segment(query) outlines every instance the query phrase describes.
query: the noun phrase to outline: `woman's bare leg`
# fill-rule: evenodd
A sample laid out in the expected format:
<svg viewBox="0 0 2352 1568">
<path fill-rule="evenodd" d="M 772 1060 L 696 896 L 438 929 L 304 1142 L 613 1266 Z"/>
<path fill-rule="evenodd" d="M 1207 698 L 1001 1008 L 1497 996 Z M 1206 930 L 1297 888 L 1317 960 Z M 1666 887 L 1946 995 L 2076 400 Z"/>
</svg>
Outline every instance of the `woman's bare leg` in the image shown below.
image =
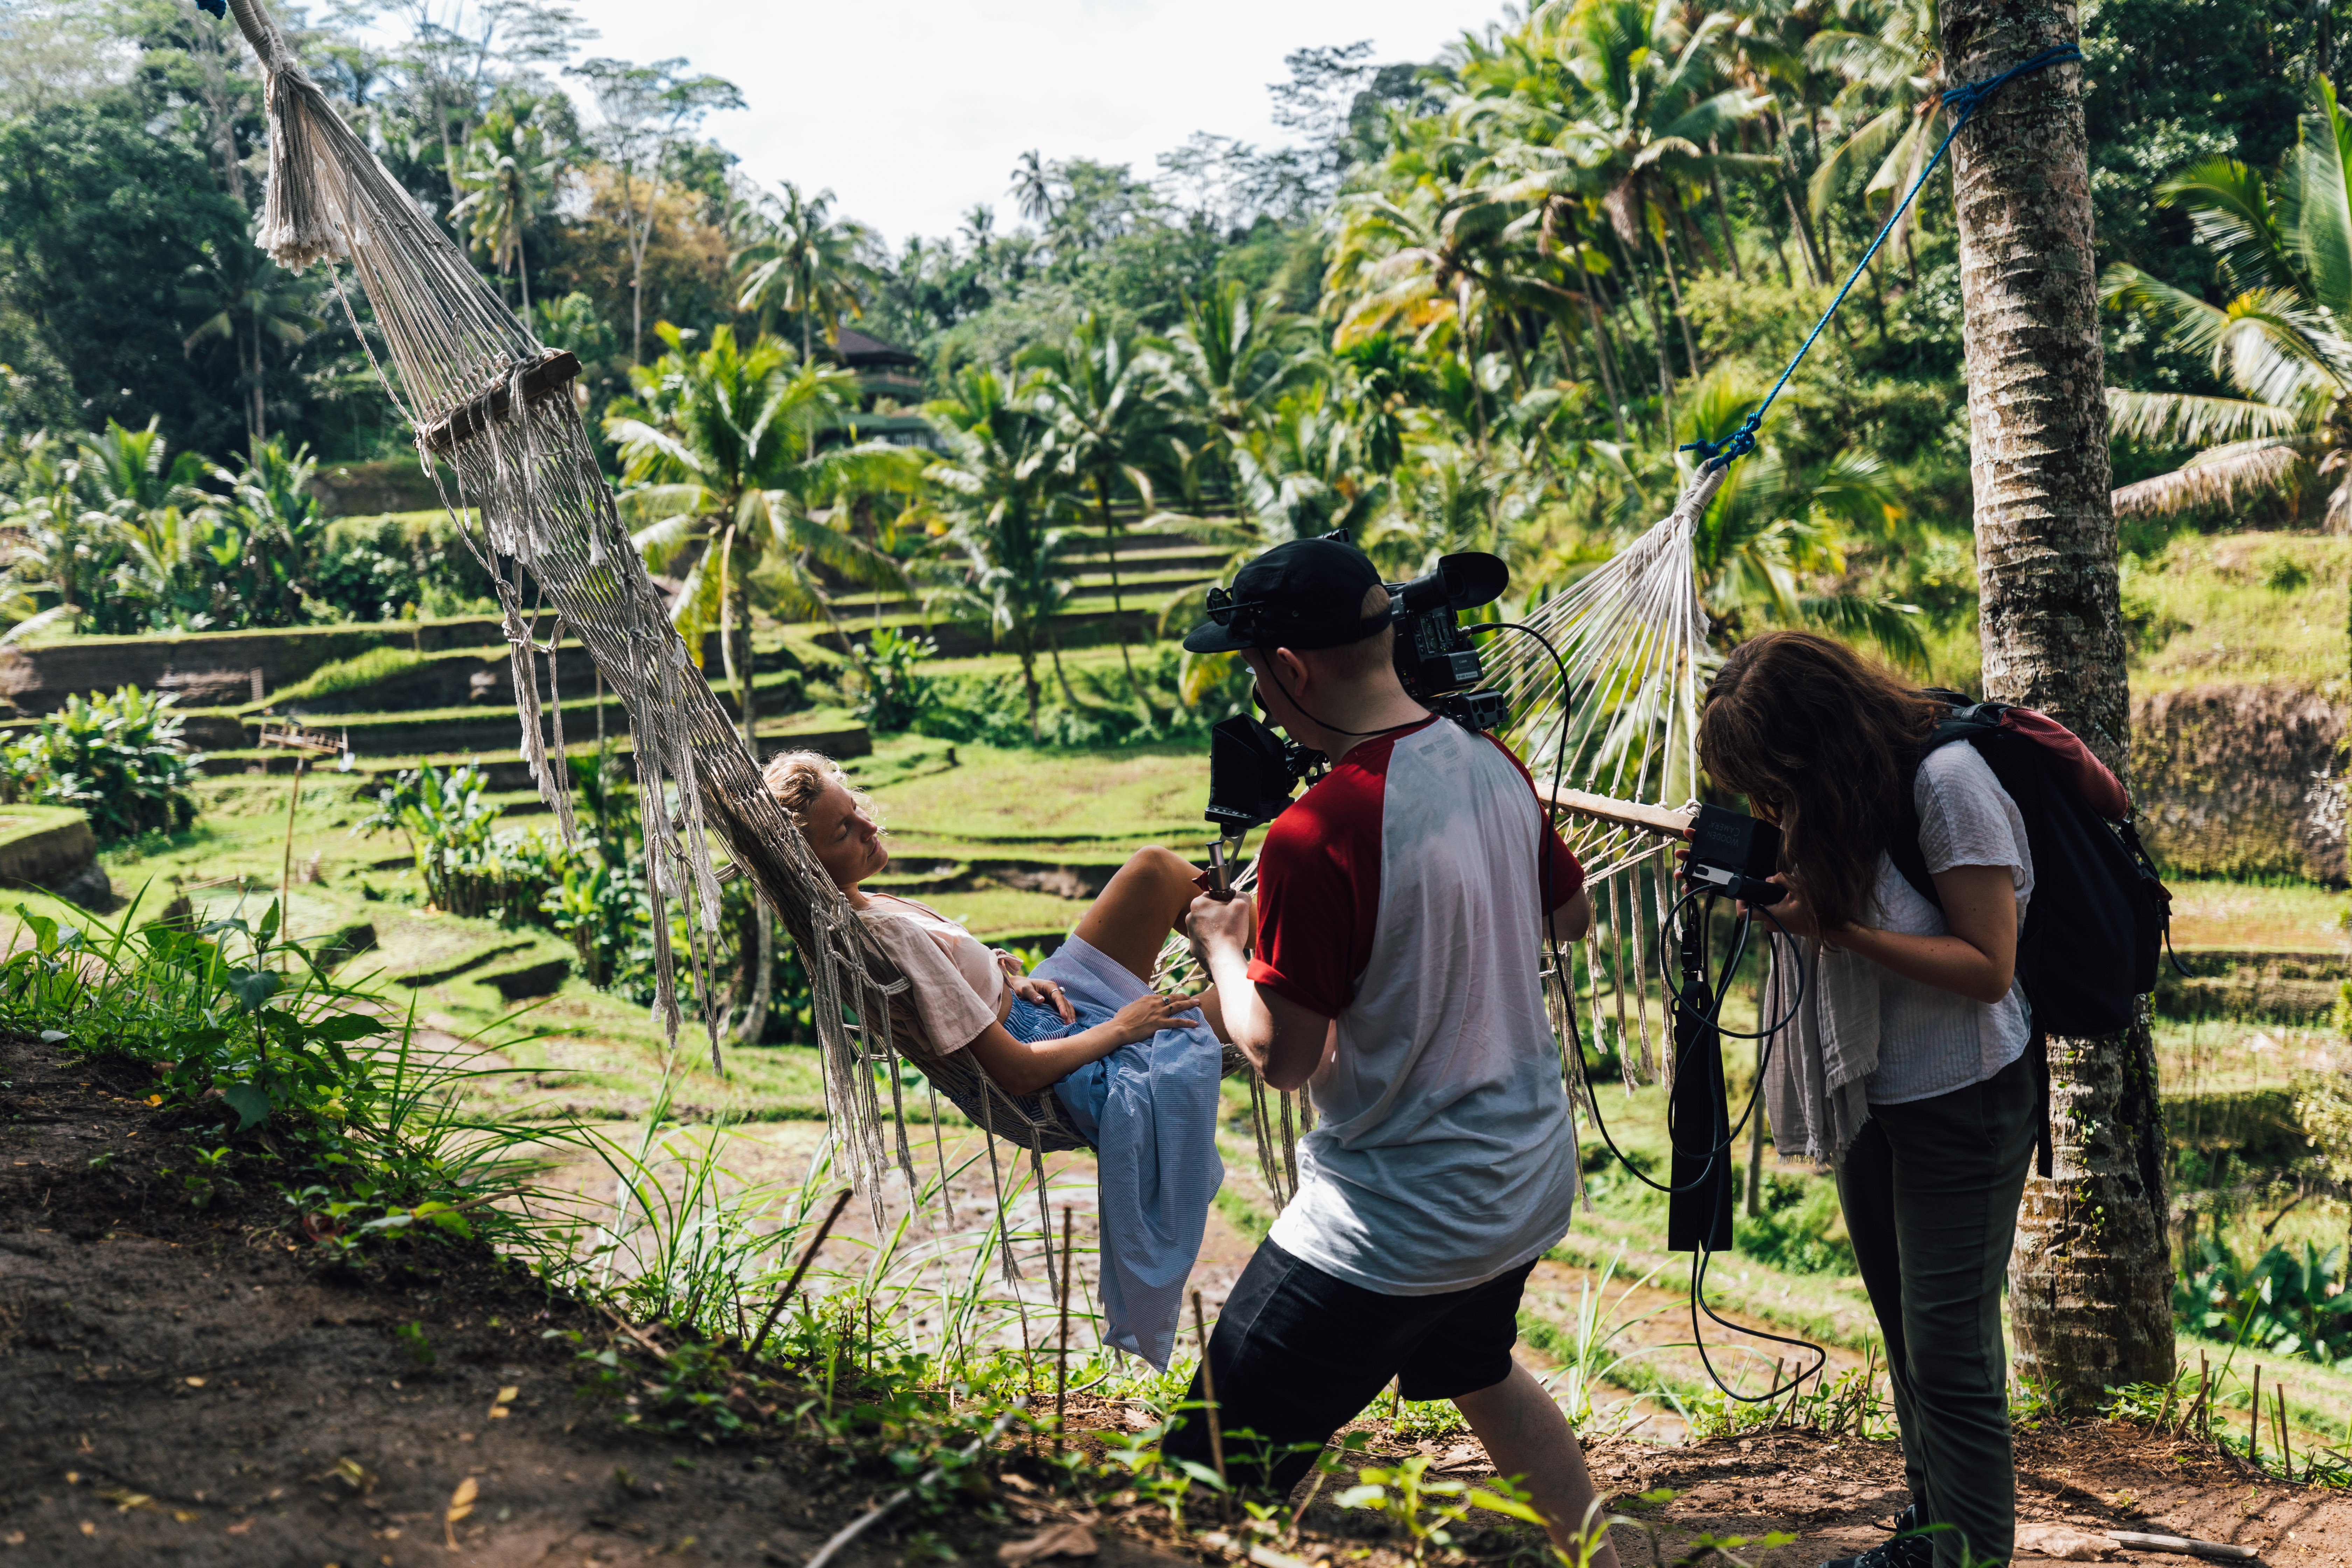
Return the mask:
<svg viewBox="0 0 2352 1568">
<path fill-rule="evenodd" d="M 1076 934 L 1149 984 L 1156 969 L 1161 946 L 1199 892 L 1194 881 L 1201 869 L 1170 849 L 1153 846 L 1136 852 L 1113 877 L 1076 926 Z"/>
</svg>

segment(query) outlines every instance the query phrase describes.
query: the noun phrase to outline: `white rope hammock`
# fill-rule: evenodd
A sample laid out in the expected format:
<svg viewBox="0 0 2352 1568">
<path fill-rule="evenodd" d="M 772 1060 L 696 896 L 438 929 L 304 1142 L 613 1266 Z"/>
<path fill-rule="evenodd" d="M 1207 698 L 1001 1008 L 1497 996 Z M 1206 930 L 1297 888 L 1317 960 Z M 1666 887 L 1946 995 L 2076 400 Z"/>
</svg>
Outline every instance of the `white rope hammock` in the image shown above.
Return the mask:
<svg viewBox="0 0 2352 1568">
<path fill-rule="evenodd" d="M 1029 1151 L 1044 1205 L 1043 1153 L 1083 1146 L 1050 1094 L 1012 1097 L 989 1080 L 968 1051 L 932 1051 L 900 978 L 761 780 L 755 760 L 688 654 L 621 523 L 567 384 L 581 368 L 571 354 L 545 350 L 337 113 L 299 63 L 260 0 L 228 0 L 265 69 L 270 170 L 260 245 L 291 270 L 323 262 L 348 314 L 339 266 L 347 264 L 370 304 L 391 364 L 370 362 L 415 433 L 422 464 L 496 585 L 513 659 L 523 756 L 568 841 L 576 841 L 555 676 L 562 634 L 575 635 L 626 710 L 634 742 L 656 950 L 656 1007 L 674 1051 L 679 1022 L 667 907 L 683 904 L 714 1069 L 723 1070 L 708 971 L 721 897 L 707 839 L 715 831 L 797 942 L 810 977 L 832 1134 L 846 1172 L 882 1225 L 882 1177 L 892 1163 L 918 1188 L 898 1072 L 902 1054 L 983 1130 L 1004 1219 L 994 1139 L 1002 1133 Z M 1692 585 L 1692 526 L 1720 479 L 1706 478 L 1626 551 L 1527 616 L 1561 652 L 1566 676 L 1528 638 L 1491 637 L 1485 650 L 1516 715 L 1507 733 L 1569 812 L 1570 780 L 1613 798 L 1672 810 L 1695 794 L 1696 679 L 1706 624 Z M 1654 863 L 1664 841 L 1591 814 L 1578 816 L 1570 842 L 1589 869 L 1612 946 L 1621 1042 L 1627 994 L 1643 985 L 1643 911 L 1664 912 L 1664 883 Z M 1249 1074 L 1260 1164 L 1278 1203 L 1296 1186 L 1295 1137 L 1312 1124 L 1304 1100 L 1269 1105 L 1263 1083 Z M 1644 1007 L 1639 1067 L 1628 1054 L 1627 1080 L 1659 1075 Z M 1565 976 L 1554 976 L 1554 1020 L 1575 1000 Z M 1600 942 L 1589 945 L 1598 1024 Z M 533 631 L 545 608 L 557 617 L 545 643 Z M 550 700 L 542 716 L 537 666 L 544 658 Z M 1565 726 L 1566 766 L 1553 768 Z M 877 1080 L 891 1088 L 887 1115 Z"/>
</svg>

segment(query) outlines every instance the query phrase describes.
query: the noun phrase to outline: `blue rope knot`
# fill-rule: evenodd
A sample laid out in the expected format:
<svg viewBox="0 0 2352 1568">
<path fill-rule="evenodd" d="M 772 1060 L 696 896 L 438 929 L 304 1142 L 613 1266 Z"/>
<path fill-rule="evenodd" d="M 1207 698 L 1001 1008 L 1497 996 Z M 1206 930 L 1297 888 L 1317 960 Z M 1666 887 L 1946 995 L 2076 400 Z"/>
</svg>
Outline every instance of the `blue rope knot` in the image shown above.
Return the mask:
<svg viewBox="0 0 2352 1568">
<path fill-rule="evenodd" d="M 1960 121 L 1964 121 L 1982 102 L 2012 79 L 2068 61 L 2080 62 L 2084 58 L 2078 46 L 2067 45 L 2047 51 L 1984 81 L 1958 86 L 1942 94 L 1942 104 Z"/>
<path fill-rule="evenodd" d="M 1703 437 L 1684 445 L 1677 449 L 1698 453 L 1701 474 L 1706 474 L 1726 467 L 1736 458 L 1751 454 L 1757 447 L 1756 435 L 1760 426 L 1761 408 L 1749 414 L 1736 430 L 1713 441 Z"/>
<path fill-rule="evenodd" d="M 2011 79 L 2059 64 L 2084 59 L 2079 47 L 2068 45 L 2050 49 L 1986 80 L 1957 87 L 1943 93 L 1941 102 L 1953 117 L 1950 129 L 1839 291 L 1761 404 L 1734 433 L 1717 440 L 1699 439 L 1678 448 L 1699 453 L 1702 473 L 1710 472 L 1756 450 L 1756 434 L 1762 419 L 1894 229 L 1944 157 L 1948 147 L 1978 107 Z"/>
</svg>

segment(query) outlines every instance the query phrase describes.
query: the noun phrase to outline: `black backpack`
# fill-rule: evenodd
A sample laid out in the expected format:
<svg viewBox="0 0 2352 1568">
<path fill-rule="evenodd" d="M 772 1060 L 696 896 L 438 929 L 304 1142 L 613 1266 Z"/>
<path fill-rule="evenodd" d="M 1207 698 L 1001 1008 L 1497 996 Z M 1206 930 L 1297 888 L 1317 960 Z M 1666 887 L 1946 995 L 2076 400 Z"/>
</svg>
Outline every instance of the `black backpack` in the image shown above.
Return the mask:
<svg viewBox="0 0 2352 1568">
<path fill-rule="evenodd" d="M 1953 709 L 1925 741 L 1904 782 L 1903 801 L 1909 826 L 1895 835 L 1887 854 L 1906 882 L 1939 911 L 1942 906 L 1919 845 L 1913 795 L 1917 765 L 1936 748 L 1960 741 L 1973 744 L 2021 811 L 2033 863 L 2035 889 L 2019 939 L 2016 971 L 2032 1012 L 2028 1057 L 2041 1101 L 2035 1165 L 2041 1177 L 2053 1175 L 2046 1036 L 2105 1036 L 2126 1029 L 2135 1020 L 2137 997 L 2154 988 L 2160 946 L 2168 946 L 2169 898 L 2133 826 L 2127 794 L 2113 774 L 2070 730 L 2036 710 L 1991 702 L 1972 703 L 1961 693 L 1930 689 Z"/>
<path fill-rule="evenodd" d="M 2077 1037 L 2114 1034 L 2132 1025 L 2138 996 L 2152 990 L 2168 927 L 2169 898 L 2130 820 L 2128 797 L 2114 776 L 2065 727 L 2032 710 L 1990 702 L 1970 702 L 1959 693 L 1933 689 L 1953 710 L 1920 746 L 1919 761 L 1940 746 L 1964 741 L 1974 745 L 2020 810 L 2027 831 L 2036 886 L 2019 940 L 2016 972 L 2032 1007 L 2035 1032 Z M 1910 885 L 1939 910 L 1941 904 L 1917 841 L 1916 819 L 1889 847 L 1890 859 Z M 1914 763 L 1902 795 L 1907 815 L 1912 810 Z"/>
</svg>

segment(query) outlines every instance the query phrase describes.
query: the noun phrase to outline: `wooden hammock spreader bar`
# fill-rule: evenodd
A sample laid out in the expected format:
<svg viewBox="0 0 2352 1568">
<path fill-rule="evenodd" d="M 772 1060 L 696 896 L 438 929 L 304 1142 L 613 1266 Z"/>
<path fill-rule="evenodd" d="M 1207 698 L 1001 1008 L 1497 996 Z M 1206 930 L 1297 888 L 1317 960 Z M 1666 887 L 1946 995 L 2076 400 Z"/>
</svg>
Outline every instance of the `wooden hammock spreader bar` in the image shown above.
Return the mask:
<svg viewBox="0 0 2352 1568">
<path fill-rule="evenodd" d="M 1616 825 L 1680 839 L 1685 838 L 1696 812 L 1617 799 L 1572 788 L 1550 790 L 1538 785 L 1538 794 L 1556 809 Z"/>
<path fill-rule="evenodd" d="M 494 421 L 505 419 L 510 412 L 512 383 L 503 379 L 459 406 L 445 418 L 424 426 L 417 435 L 418 443 L 435 453 L 446 453 Z M 522 374 L 521 381 L 525 402 L 535 402 L 555 394 L 582 373 L 582 365 L 572 352 L 556 349 Z"/>
</svg>

